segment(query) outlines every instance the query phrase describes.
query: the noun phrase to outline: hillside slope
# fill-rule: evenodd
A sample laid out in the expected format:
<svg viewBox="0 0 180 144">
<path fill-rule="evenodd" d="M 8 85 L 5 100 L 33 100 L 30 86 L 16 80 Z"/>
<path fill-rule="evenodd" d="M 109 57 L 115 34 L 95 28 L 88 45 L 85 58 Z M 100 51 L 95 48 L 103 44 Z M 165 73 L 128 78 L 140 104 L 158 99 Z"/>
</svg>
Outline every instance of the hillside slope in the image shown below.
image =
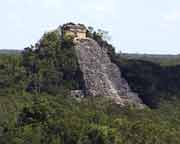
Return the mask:
<svg viewBox="0 0 180 144">
<path fill-rule="evenodd" d="M 125 58 L 123 59 L 136 60 L 142 60 L 151 62 L 162 65 L 163 66 L 169 66 L 176 65 L 180 64 L 180 55 L 160 55 L 144 54 L 133 54 L 123 53 L 119 55 L 121 56 L 119 57 Z"/>
</svg>

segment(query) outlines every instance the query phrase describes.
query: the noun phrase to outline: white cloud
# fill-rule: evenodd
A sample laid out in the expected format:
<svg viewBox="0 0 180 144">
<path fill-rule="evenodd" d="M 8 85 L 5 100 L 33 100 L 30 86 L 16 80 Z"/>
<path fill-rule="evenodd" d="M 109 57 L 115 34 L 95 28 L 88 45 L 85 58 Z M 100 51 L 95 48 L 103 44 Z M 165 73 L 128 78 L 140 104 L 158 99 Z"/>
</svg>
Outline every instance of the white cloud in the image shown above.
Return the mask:
<svg viewBox="0 0 180 144">
<path fill-rule="evenodd" d="M 180 20 L 180 10 L 177 10 L 175 11 L 170 14 L 163 17 L 164 20 L 169 22 L 178 20 L 179 18 Z"/>
<path fill-rule="evenodd" d="M 58 9 L 62 7 L 63 4 L 64 6 L 64 1 L 56 0 L 40 0 L 40 4 L 42 4 L 42 7 L 48 9 Z"/>
<path fill-rule="evenodd" d="M 161 23 L 160 26 L 161 33 L 162 31 L 165 35 L 165 32 L 167 34 L 169 34 L 172 33 L 170 34 L 175 33 L 177 32 L 177 24 L 175 23 Z"/>
<path fill-rule="evenodd" d="M 173 11 L 167 15 L 165 15 L 160 18 L 162 18 L 160 24 L 160 29 L 164 32 L 172 33 L 176 33 L 179 27 L 180 17 L 180 9 L 177 9 Z"/>
</svg>

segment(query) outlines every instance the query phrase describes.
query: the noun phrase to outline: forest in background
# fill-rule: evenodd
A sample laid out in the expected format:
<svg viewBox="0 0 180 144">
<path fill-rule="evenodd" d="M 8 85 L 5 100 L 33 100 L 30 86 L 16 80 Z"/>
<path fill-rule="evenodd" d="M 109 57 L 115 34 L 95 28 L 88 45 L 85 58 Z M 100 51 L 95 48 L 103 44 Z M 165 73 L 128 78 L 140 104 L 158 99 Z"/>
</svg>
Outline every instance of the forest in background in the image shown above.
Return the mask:
<svg viewBox="0 0 180 144">
<path fill-rule="evenodd" d="M 33 46 L 26 48 L 19 54 L 4 53 L 0 55 L 0 143 L 5 144 L 96 144 L 180 144 L 180 80 L 178 80 L 180 73 L 180 66 L 174 64 L 166 66 L 144 60 L 128 59 L 123 57 L 119 54 L 116 54 L 113 46 L 106 41 L 102 39 L 102 35 L 94 31 L 88 31 L 87 35 L 97 41 L 101 47 L 108 49 L 108 53 L 112 61 L 117 64 L 133 90 L 139 94 L 143 101 L 148 107 L 141 110 L 137 109 L 132 106 L 122 107 L 113 103 L 107 99 L 99 97 L 95 98 L 89 97 L 79 102 L 69 96 L 70 90 L 77 89 L 83 89 L 84 84 L 75 53 L 72 38 L 68 37 L 61 39 L 60 35 L 55 31 L 44 34 L 40 41 Z"/>
</svg>

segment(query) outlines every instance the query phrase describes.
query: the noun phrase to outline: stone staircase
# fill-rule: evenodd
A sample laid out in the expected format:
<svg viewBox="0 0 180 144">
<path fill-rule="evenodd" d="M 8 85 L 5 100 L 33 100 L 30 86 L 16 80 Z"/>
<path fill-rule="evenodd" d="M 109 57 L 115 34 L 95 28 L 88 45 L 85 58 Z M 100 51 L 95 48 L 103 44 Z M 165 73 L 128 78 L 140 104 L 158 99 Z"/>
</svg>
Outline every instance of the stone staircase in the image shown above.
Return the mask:
<svg viewBox="0 0 180 144">
<path fill-rule="evenodd" d="M 118 104 L 124 105 L 128 103 L 138 105 L 142 105 L 142 102 L 138 96 L 138 95 L 132 92 L 128 84 L 125 79 L 122 78 L 121 73 L 119 69 L 116 65 L 112 63 L 107 53 L 106 49 L 99 46 L 97 42 L 92 39 L 88 38 L 86 39 L 82 39 L 75 42 L 75 48 L 79 63 L 81 71 L 83 72 L 83 76 L 85 83 L 84 97 L 85 96 L 103 96 L 111 98 L 114 101 Z M 81 98 L 82 96 L 82 92 L 78 92 L 81 93 Z"/>
</svg>

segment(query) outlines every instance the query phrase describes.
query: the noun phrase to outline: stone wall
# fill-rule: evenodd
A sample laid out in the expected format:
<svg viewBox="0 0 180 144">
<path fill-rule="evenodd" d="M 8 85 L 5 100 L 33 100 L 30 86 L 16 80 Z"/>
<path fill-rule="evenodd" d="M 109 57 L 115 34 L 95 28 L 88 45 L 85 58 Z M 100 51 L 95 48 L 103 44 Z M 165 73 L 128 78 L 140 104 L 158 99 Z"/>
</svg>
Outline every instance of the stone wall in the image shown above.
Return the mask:
<svg viewBox="0 0 180 144">
<path fill-rule="evenodd" d="M 83 72 L 83 75 L 85 83 L 85 91 L 84 95 L 87 96 L 104 96 L 110 98 L 118 104 L 124 105 L 129 103 L 130 104 L 141 106 L 143 105 L 142 102 L 138 96 L 138 95 L 132 92 L 127 82 L 123 77 L 122 79 L 121 73 L 118 67 L 114 64 L 113 64 L 108 56 L 107 51 L 105 48 L 101 48 L 96 41 L 93 40 L 89 38 L 87 39 L 82 39 L 78 41 L 76 41 L 76 46 L 75 48 L 77 55 L 81 71 Z M 82 92 L 81 95 L 82 97 Z"/>
</svg>

